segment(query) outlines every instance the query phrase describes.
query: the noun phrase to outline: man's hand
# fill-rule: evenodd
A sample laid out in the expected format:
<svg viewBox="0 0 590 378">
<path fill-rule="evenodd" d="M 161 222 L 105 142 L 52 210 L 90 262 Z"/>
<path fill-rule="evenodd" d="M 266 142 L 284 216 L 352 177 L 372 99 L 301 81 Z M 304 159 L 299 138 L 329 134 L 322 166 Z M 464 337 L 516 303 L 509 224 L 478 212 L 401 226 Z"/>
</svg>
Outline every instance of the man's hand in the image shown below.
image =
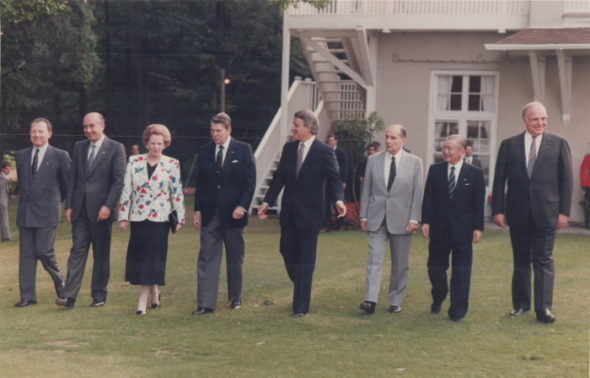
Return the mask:
<svg viewBox="0 0 590 378">
<path fill-rule="evenodd" d="M 176 225 L 176 227 L 175 232 L 179 232 L 182 228 L 183 225 L 179 223 Z"/>
<path fill-rule="evenodd" d="M 508 226 L 506 222 L 506 219 L 504 214 L 500 213 L 495 215 L 494 216 L 494 223 L 500 227 L 506 229 Z"/>
<path fill-rule="evenodd" d="M 111 209 L 105 206 L 102 206 L 99 211 L 97 221 L 98 222 L 105 220 L 110 218 L 111 214 Z"/>
<path fill-rule="evenodd" d="M 344 205 L 343 201 L 337 201 L 335 204 L 338 214 L 337 218 L 341 218 L 345 216 L 347 211 L 346 208 L 345 203 Z"/>
<path fill-rule="evenodd" d="M 129 222 L 127 221 L 120 221 L 119 223 L 119 227 L 120 231 L 126 231 L 129 227 Z"/>
<path fill-rule="evenodd" d="M 429 228 L 429 224 L 425 223 L 424 225 L 423 223 L 421 228 L 423 236 L 427 239 L 431 238 L 430 237 Z"/>
<path fill-rule="evenodd" d="M 194 212 L 193 221 L 193 225 L 196 229 L 200 229 L 201 225 L 201 213 L 200 211 L 196 211 Z"/>
<path fill-rule="evenodd" d="M 415 222 L 408 222 L 408 224 L 406 228 L 406 232 L 409 233 L 413 233 L 419 228 L 419 224 Z"/>
<path fill-rule="evenodd" d="M 363 232 L 367 232 L 368 230 L 367 221 L 368 220 L 364 219 L 360 221 L 360 225 L 361 229 Z"/>
<path fill-rule="evenodd" d="M 73 209 L 69 208 L 67 209 L 66 209 L 64 214 L 65 214 L 66 221 L 70 224 L 72 224 L 72 210 Z"/>
<path fill-rule="evenodd" d="M 257 214 L 258 214 L 258 218 L 261 220 L 266 220 L 268 217 L 267 213 L 268 209 L 268 204 L 264 203 L 259 206 Z"/>
<path fill-rule="evenodd" d="M 237 206 L 234 210 L 232 214 L 232 218 L 235 219 L 241 219 L 245 216 L 246 212 L 246 211 L 243 207 L 239 206 Z"/>
<path fill-rule="evenodd" d="M 568 216 L 563 214 L 559 214 L 558 217 L 557 223 L 556 225 L 557 229 L 560 229 L 565 227 L 568 225 L 568 221 L 569 217 Z"/>
<path fill-rule="evenodd" d="M 479 230 L 474 230 L 473 233 L 473 237 L 472 242 L 475 243 L 481 242 L 480 241 L 483 234 L 483 231 Z"/>
</svg>

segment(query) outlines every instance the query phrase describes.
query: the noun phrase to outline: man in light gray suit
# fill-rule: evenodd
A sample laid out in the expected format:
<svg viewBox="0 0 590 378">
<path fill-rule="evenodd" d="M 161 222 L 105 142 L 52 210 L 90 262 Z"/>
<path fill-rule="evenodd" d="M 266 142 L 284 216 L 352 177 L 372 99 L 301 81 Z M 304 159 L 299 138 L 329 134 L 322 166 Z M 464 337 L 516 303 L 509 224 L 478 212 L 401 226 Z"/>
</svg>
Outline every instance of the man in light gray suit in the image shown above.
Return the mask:
<svg viewBox="0 0 590 378">
<path fill-rule="evenodd" d="M 20 300 L 14 307 L 26 307 L 37 303 L 35 286 L 36 278 L 37 261 L 40 261 L 53 280 L 57 296 L 61 297 L 63 286 L 63 278 L 58 266 L 54 250 L 54 244 L 56 232 L 60 217 L 61 203 L 65 197 L 67 189 L 67 177 L 70 166 L 70 158 L 67 152 L 50 146 L 48 142 L 52 134 L 52 127 L 49 120 L 42 118 L 37 118 L 30 125 L 30 136 L 33 146 L 18 151 L 16 156 L 18 180 L 19 204 L 17 215 L 17 224 L 20 230 L 19 267 L 19 278 Z"/>
<path fill-rule="evenodd" d="M 401 125 L 391 125 L 386 130 L 385 138 L 386 150 L 368 157 L 361 200 L 360 218 L 362 231 L 369 233 L 369 258 L 367 264 L 366 290 L 365 299 L 359 308 L 369 314 L 374 313 L 379 293 L 382 267 L 385 254 L 387 241 L 389 241 L 392 264 L 389 291 L 390 313 L 397 313 L 401 311 L 408 281 L 409 257 L 412 236 L 419 226 L 423 193 L 423 164 L 421 159 L 403 149 L 406 139 L 406 129 Z"/>
<path fill-rule="evenodd" d="M 3 243 L 5 241 L 9 241 L 12 239 L 10 231 L 9 219 L 8 214 L 8 210 L 9 196 L 8 189 L 10 181 L 7 175 L 10 173 L 11 165 L 8 163 L 2 163 L 0 173 L 0 239 Z"/>
<path fill-rule="evenodd" d="M 92 307 L 99 307 L 105 304 L 107 297 L 107 286 L 110 274 L 110 251 L 112 227 L 122 189 L 126 165 L 125 160 L 126 156 L 124 146 L 120 143 L 108 138 L 104 133 L 105 125 L 104 117 L 99 113 L 93 112 L 87 114 L 83 120 L 84 133 L 87 139 L 76 143 L 74 147 L 72 167 L 69 182 L 65 213 L 68 223 L 72 224 L 72 232 L 73 244 L 68 261 L 68 272 L 63 297 L 57 299 L 56 304 L 73 308 L 80 289 L 90 246 L 92 244 L 94 260 L 91 285 Z"/>
</svg>

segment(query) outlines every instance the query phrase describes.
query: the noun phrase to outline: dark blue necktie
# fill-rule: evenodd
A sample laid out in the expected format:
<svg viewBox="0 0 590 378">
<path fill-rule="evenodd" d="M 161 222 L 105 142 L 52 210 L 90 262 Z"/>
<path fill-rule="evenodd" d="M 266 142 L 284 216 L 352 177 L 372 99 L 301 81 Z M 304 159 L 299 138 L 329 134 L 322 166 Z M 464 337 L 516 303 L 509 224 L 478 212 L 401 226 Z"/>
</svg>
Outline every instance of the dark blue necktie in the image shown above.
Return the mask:
<svg viewBox="0 0 590 378">
<path fill-rule="evenodd" d="M 391 162 L 389 175 L 387 187 L 387 189 L 389 192 L 391 188 L 395 179 L 396 174 L 396 170 L 395 157 L 392 157 Z"/>
<path fill-rule="evenodd" d="M 451 171 L 448 178 L 448 188 L 449 198 L 452 199 L 456 185 L 455 180 L 455 167 L 451 167 Z"/>
</svg>

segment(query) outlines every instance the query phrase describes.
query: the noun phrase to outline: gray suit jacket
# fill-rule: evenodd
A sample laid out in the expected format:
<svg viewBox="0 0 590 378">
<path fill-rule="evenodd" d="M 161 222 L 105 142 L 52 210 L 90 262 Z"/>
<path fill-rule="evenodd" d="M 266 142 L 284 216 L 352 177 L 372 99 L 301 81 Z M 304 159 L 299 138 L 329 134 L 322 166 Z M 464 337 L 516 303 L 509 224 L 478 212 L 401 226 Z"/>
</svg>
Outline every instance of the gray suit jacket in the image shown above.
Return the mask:
<svg viewBox="0 0 590 378">
<path fill-rule="evenodd" d="M 82 206 L 85 205 L 85 209 L 89 219 L 94 222 L 98 217 L 98 212 L 103 205 L 112 210 L 111 220 L 115 220 L 120 196 L 123 186 L 126 164 L 125 147 L 120 143 L 106 137 L 96 156 L 91 167 L 87 170 L 87 159 L 90 140 L 76 141 L 73 154 L 73 162 L 69 180 L 69 185 L 66 200 L 66 208 L 72 208 L 72 221 L 76 221 L 82 212 Z"/>
<path fill-rule="evenodd" d="M 369 231 L 376 231 L 386 218 L 388 232 L 392 234 L 405 234 L 407 225 L 410 220 L 420 221 L 423 195 L 423 163 L 421 158 L 406 151 L 402 151 L 396 174 L 395 181 L 388 193 L 384 176 L 384 170 L 386 150 L 368 157 L 365 173 L 365 179 L 361 199 L 360 219 L 367 218 L 367 226 Z"/>
<path fill-rule="evenodd" d="M 0 172 L 0 207 L 2 207 L 6 208 L 8 205 L 8 183 L 9 183 L 8 179 L 4 173 Z"/>
<path fill-rule="evenodd" d="M 22 227 L 31 227 L 35 228 L 56 227 L 59 223 L 61 206 L 61 202 L 65 197 L 67 190 L 67 179 L 70 167 L 70 157 L 66 151 L 49 146 L 34 178 L 31 171 L 31 164 L 32 146 L 17 152 L 16 161 L 18 180 L 19 204 L 17 214 L 17 226 Z"/>
</svg>

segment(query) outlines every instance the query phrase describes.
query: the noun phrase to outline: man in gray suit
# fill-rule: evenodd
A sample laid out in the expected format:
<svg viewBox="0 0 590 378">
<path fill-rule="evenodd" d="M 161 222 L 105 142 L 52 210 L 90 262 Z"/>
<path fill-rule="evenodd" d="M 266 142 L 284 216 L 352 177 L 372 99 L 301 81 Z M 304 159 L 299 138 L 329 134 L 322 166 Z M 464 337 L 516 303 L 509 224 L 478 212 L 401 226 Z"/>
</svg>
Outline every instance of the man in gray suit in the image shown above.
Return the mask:
<svg viewBox="0 0 590 378">
<path fill-rule="evenodd" d="M 40 261 L 53 280 L 57 297 L 62 296 L 63 278 L 58 266 L 54 250 L 56 231 L 60 219 L 61 203 L 65 197 L 67 189 L 67 177 L 70 166 L 70 158 L 67 152 L 50 146 L 48 142 L 52 134 L 52 126 L 49 120 L 42 118 L 37 118 L 30 125 L 30 136 L 33 146 L 18 151 L 16 156 L 19 191 L 19 205 L 17 215 L 17 224 L 20 230 L 19 267 L 19 278 L 20 300 L 14 307 L 26 307 L 37 303 L 35 286 L 36 278 L 37 261 Z"/>
<path fill-rule="evenodd" d="M 9 241 L 12 239 L 10 231 L 8 212 L 9 195 L 8 190 L 9 185 L 10 181 L 7 175 L 10 173 L 11 165 L 8 163 L 2 163 L 0 174 L 0 239 L 3 243 L 5 241 Z"/>
<path fill-rule="evenodd" d="M 68 272 L 63 297 L 57 299 L 56 304 L 73 308 L 80 289 L 90 246 L 92 244 L 94 260 L 91 285 L 92 307 L 99 307 L 105 304 L 107 297 L 107 286 L 110 274 L 110 251 L 112 226 L 122 189 L 125 171 L 125 150 L 123 145 L 109 138 L 104 134 L 105 124 L 104 117 L 99 113 L 93 112 L 87 114 L 83 120 L 84 133 L 87 139 L 76 143 L 74 147 L 72 167 L 69 182 L 65 213 L 68 223 L 72 224 L 72 232 L 73 244 L 68 261 Z"/>
<path fill-rule="evenodd" d="M 385 138 L 386 150 L 368 157 L 362 194 L 360 216 L 362 230 L 369 233 L 369 258 L 367 264 L 366 290 L 365 299 L 359 308 L 369 314 L 374 313 L 379 293 L 382 267 L 388 240 L 390 245 L 392 265 L 389 291 L 390 313 L 399 313 L 406 294 L 408 278 L 410 247 L 413 233 L 418 229 L 421 213 L 423 190 L 423 164 L 421 159 L 403 149 L 406 139 L 406 129 L 401 125 L 391 125 L 386 130 Z"/>
</svg>

